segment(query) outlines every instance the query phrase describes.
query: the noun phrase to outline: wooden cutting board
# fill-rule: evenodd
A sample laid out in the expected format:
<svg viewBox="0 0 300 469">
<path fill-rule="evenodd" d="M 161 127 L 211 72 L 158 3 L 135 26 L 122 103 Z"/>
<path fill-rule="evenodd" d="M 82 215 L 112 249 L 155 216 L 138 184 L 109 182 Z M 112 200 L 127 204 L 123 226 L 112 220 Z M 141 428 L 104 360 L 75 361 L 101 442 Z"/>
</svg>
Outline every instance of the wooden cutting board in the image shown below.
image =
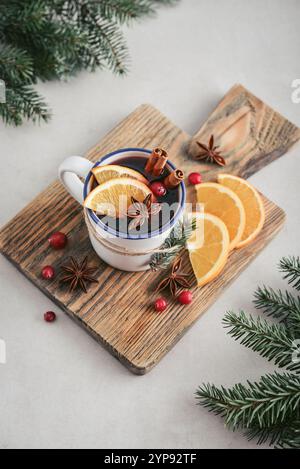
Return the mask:
<svg viewBox="0 0 300 469">
<path fill-rule="evenodd" d="M 67 193 L 57 180 L 47 188 L 4 227 L 0 233 L 0 250 L 12 263 L 52 300 L 90 333 L 135 374 L 144 374 L 157 364 L 160 360 L 209 306 L 215 301 L 225 288 L 249 263 L 280 229 L 284 222 L 285 214 L 279 207 L 265 198 L 266 220 L 263 230 L 254 242 L 244 249 L 233 252 L 223 273 L 209 285 L 198 289 L 194 287 L 194 301 L 188 308 L 175 303 L 162 315 L 153 312 L 153 289 L 161 278 L 160 274 L 150 272 L 132 273 L 121 272 L 108 266 L 97 257 L 90 244 L 81 208 Z M 240 85 L 236 85 L 226 95 L 195 137 L 203 142 L 207 142 L 212 132 L 221 147 L 227 162 L 226 171 L 246 178 L 286 152 L 300 137 L 300 130 L 253 95 Z M 147 147 L 163 146 L 177 166 L 183 168 L 186 174 L 194 170 L 201 171 L 206 181 L 215 178 L 218 171 L 225 171 L 216 165 L 194 162 L 187 153 L 195 151 L 195 140 L 150 105 L 142 105 L 120 123 L 93 148 L 85 155 L 95 162 L 108 152 L 125 147 Z M 52 264 L 58 272 L 61 264 L 67 262 L 71 254 L 79 261 L 88 255 L 90 263 L 98 267 L 97 276 L 100 284 L 91 284 L 87 294 L 79 292 L 69 293 L 67 287 L 61 286 L 58 278 L 50 282 L 44 281 L 40 275 L 42 265 Z M 48 247 L 47 236 L 57 230 L 68 233 L 69 243 L 64 251 L 55 251 Z M 187 257 L 184 257 L 184 269 L 191 272 Z M 189 187 L 189 199 L 194 195 Z"/>
</svg>

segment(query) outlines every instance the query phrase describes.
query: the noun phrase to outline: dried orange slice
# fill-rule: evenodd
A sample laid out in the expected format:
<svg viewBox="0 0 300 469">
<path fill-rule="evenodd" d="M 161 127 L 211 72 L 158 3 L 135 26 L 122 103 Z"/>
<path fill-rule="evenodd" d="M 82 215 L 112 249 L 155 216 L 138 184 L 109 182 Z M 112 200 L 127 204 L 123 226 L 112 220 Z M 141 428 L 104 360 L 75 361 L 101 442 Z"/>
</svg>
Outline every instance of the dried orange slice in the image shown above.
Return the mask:
<svg viewBox="0 0 300 469">
<path fill-rule="evenodd" d="M 94 190 L 89 193 L 84 202 L 85 207 L 95 211 L 100 214 L 116 217 L 124 216 L 126 213 L 128 208 L 132 203 L 131 197 L 134 197 L 137 201 L 142 202 L 144 201 L 148 194 L 152 194 L 152 193 L 148 186 L 139 180 L 127 177 L 116 178 L 111 179 L 97 186 Z"/>
<path fill-rule="evenodd" d="M 244 231 L 241 239 L 236 246 L 238 248 L 244 247 L 254 239 L 262 229 L 265 219 L 265 212 L 263 202 L 261 197 L 255 188 L 245 180 L 241 178 L 228 174 L 218 174 L 218 182 L 234 191 L 238 196 L 243 204 L 246 216 L 246 221 Z"/>
<path fill-rule="evenodd" d="M 221 219 L 208 213 L 193 213 L 192 216 L 196 218 L 196 228 L 187 243 L 187 248 L 194 273 L 196 277 L 198 286 L 203 286 L 211 281 L 221 272 L 225 265 L 228 257 L 230 243 L 229 234 L 225 224 Z M 202 240 L 200 244 L 198 240 Z"/>
<path fill-rule="evenodd" d="M 197 202 L 203 204 L 204 212 L 212 214 L 220 218 L 225 224 L 228 230 L 230 241 L 230 249 L 235 248 L 242 238 L 245 226 L 245 211 L 242 203 L 238 196 L 230 189 L 218 183 L 203 183 L 195 186 L 197 193 Z"/>
<path fill-rule="evenodd" d="M 112 165 L 108 164 L 108 165 L 99 166 L 92 168 L 92 172 L 96 179 L 99 185 L 111 179 L 122 177 L 128 177 L 139 180 L 145 184 L 148 184 L 148 180 L 139 172 L 130 168 L 118 165 Z"/>
</svg>

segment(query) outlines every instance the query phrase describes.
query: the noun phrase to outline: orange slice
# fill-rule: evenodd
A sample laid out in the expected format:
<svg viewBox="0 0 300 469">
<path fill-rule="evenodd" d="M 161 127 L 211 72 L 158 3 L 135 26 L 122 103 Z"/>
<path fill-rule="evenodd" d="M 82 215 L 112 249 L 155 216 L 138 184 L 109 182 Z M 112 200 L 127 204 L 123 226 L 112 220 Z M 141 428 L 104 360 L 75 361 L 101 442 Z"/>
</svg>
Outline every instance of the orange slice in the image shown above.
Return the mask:
<svg viewBox="0 0 300 469">
<path fill-rule="evenodd" d="M 128 177 L 139 180 L 145 184 L 148 184 L 148 180 L 141 174 L 137 171 L 123 166 L 115 165 L 111 165 L 107 165 L 99 166 L 92 168 L 92 172 L 96 179 L 99 185 L 111 179 L 122 177 Z"/>
<path fill-rule="evenodd" d="M 230 249 L 235 248 L 242 238 L 245 226 L 245 211 L 242 203 L 238 196 L 230 189 L 218 183 L 203 183 L 195 186 L 197 193 L 197 202 L 203 204 L 204 212 L 212 214 L 220 218 L 225 224 L 228 230 L 230 241 Z"/>
<path fill-rule="evenodd" d="M 225 224 L 221 219 L 208 213 L 193 213 L 192 216 L 196 217 L 196 228 L 187 243 L 187 248 L 189 251 L 189 255 L 193 270 L 196 277 L 198 286 L 202 286 L 212 281 L 221 272 L 225 265 L 228 257 L 230 243 L 229 234 Z"/>
<path fill-rule="evenodd" d="M 246 216 L 246 221 L 244 231 L 241 239 L 236 246 L 238 248 L 244 247 L 254 239 L 262 229 L 265 219 L 265 212 L 263 202 L 261 197 L 255 188 L 244 179 L 228 174 L 220 174 L 218 177 L 218 182 L 234 191 L 238 196 L 243 204 Z"/>
<path fill-rule="evenodd" d="M 152 193 L 148 186 L 138 180 L 127 177 L 122 177 L 109 180 L 99 185 L 92 191 L 88 195 L 84 202 L 85 207 L 95 211 L 100 214 L 116 217 L 124 216 L 126 213 L 128 208 L 131 204 L 131 197 L 133 197 L 140 202 L 143 202 L 147 195 Z"/>
</svg>

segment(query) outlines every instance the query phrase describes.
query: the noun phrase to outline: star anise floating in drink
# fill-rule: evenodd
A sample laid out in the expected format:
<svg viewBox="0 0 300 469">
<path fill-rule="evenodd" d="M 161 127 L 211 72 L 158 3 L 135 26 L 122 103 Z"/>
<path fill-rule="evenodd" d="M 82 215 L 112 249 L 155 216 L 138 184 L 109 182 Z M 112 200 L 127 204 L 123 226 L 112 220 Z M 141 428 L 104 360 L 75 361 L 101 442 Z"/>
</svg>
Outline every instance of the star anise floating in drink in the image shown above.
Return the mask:
<svg viewBox="0 0 300 469">
<path fill-rule="evenodd" d="M 180 257 L 172 264 L 171 273 L 165 278 L 160 282 L 155 291 L 158 292 L 163 290 L 168 287 L 172 295 L 175 296 L 180 288 L 190 288 L 189 282 L 184 278 L 188 276 L 188 274 L 181 273 L 180 270 L 182 262 Z"/>
<path fill-rule="evenodd" d="M 69 290 L 70 292 L 74 291 L 78 286 L 87 294 L 87 290 L 86 283 L 98 283 L 98 281 L 93 275 L 97 268 L 95 267 L 88 267 L 88 259 L 87 257 L 80 263 L 76 261 L 73 257 L 70 257 L 70 263 L 61 267 L 62 271 L 66 274 L 61 278 L 61 283 L 70 283 L 70 287 Z"/>
<path fill-rule="evenodd" d="M 197 141 L 197 145 L 201 148 L 201 152 L 195 156 L 195 159 L 200 160 L 204 159 L 205 160 L 215 163 L 221 166 L 225 166 L 227 164 L 226 163 L 225 159 L 221 156 L 221 152 L 216 150 L 220 147 L 214 144 L 214 137 L 215 136 L 211 135 L 208 145 L 202 143 Z"/>
<path fill-rule="evenodd" d="M 142 203 L 140 202 L 133 197 L 130 198 L 132 203 L 129 207 L 127 211 L 127 216 L 132 219 L 129 224 L 128 229 L 133 230 L 139 228 L 153 215 L 158 214 L 161 210 L 161 205 L 158 203 L 152 203 L 152 193 L 149 193 Z"/>
</svg>

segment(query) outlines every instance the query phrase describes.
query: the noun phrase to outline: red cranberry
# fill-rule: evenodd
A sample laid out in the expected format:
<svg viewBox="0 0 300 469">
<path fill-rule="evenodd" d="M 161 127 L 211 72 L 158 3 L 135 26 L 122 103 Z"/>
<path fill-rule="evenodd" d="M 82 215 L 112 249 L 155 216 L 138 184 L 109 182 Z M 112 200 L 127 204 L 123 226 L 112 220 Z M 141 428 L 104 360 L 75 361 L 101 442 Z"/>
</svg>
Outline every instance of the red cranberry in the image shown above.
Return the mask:
<svg viewBox="0 0 300 469">
<path fill-rule="evenodd" d="M 200 184 L 202 181 L 202 177 L 200 173 L 194 172 L 192 173 L 190 173 L 188 177 L 188 180 L 190 184 L 195 185 Z"/>
<path fill-rule="evenodd" d="M 154 195 L 158 197 L 161 197 L 165 195 L 166 193 L 166 188 L 163 184 L 162 182 L 156 181 L 152 183 L 151 182 L 150 188 Z"/>
<path fill-rule="evenodd" d="M 163 312 L 167 307 L 167 301 L 162 297 L 161 297 L 156 300 L 154 305 L 157 312 Z"/>
<path fill-rule="evenodd" d="M 49 311 L 44 314 L 44 320 L 47 322 L 54 322 L 56 319 L 56 314 L 54 313 L 55 312 Z"/>
<path fill-rule="evenodd" d="M 185 290 L 181 292 L 178 297 L 178 300 L 181 304 L 186 305 L 191 303 L 193 298 L 192 295 L 192 294 L 189 290 Z"/>
<path fill-rule="evenodd" d="M 67 237 L 64 233 L 60 232 L 54 232 L 50 237 L 48 241 L 49 241 L 50 246 L 54 248 L 55 249 L 62 249 L 66 246 L 67 242 Z"/>
<path fill-rule="evenodd" d="M 41 273 L 43 278 L 47 280 L 51 280 L 55 275 L 55 271 L 53 267 L 49 265 L 50 266 L 46 266 L 43 268 Z"/>
</svg>

